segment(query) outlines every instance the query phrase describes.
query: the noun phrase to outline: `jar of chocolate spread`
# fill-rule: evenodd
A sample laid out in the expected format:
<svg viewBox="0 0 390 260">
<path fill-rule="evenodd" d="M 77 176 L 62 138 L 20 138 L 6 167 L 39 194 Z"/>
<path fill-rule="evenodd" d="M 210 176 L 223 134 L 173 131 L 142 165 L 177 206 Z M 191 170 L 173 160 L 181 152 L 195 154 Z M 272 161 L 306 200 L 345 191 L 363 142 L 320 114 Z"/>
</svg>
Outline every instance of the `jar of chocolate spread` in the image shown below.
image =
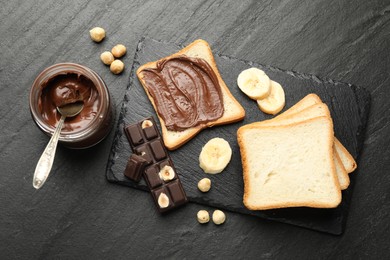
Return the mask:
<svg viewBox="0 0 390 260">
<path fill-rule="evenodd" d="M 80 101 L 84 103 L 83 109 L 77 116 L 66 119 L 60 135 L 59 142 L 65 146 L 71 148 L 88 148 L 100 142 L 107 136 L 111 129 L 114 121 L 115 115 L 114 105 L 111 98 L 108 90 L 102 78 L 94 71 L 84 66 L 73 63 L 60 63 L 49 67 L 42 71 L 35 80 L 30 91 L 30 108 L 33 119 L 39 128 L 48 136 L 52 135 L 59 121 L 61 116 L 56 108 L 67 104 Z"/>
</svg>

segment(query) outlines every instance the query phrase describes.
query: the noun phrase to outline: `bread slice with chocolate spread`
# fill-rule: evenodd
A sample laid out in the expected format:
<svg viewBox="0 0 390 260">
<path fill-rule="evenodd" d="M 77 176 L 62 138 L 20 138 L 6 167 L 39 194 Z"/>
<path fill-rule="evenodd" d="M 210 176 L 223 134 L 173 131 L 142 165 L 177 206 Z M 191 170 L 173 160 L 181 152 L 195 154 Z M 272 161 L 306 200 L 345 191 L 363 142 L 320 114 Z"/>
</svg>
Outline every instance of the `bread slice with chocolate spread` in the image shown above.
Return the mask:
<svg viewBox="0 0 390 260">
<path fill-rule="evenodd" d="M 193 42 L 178 52 L 162 59 L 142 65 L 137 69 L 137 75 L 145 91 L 155 110 L 160 121 L 164 143 L 169 150 L 173 150 L 178 148 L 190 140 L 204 128 L 236 122 L 242 120 L 245 116 L 245 111 L 238 101 L 233 96 L 223 80 L 219 72 L 209 44 L 205 41 L 200 39 Z M 164 66 L 168 66 L 168 61 L 171 67 L 163 72 Z M 184 84 L 192 81 L 185 88 Z M 181 66 L 181 62 L 185 62 L 185 66 Z"/>
</svg>

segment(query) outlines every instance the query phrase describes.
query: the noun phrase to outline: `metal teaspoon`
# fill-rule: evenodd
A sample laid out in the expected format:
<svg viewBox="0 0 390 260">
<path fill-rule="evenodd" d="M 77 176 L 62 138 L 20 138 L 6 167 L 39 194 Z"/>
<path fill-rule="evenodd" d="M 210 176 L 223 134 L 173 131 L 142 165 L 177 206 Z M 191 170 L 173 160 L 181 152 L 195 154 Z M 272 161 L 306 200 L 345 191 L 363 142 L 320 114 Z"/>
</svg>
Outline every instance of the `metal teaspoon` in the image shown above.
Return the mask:
<svg viewBox="0 0 390 260">
<path fill-rule="evenodd" d="M 61 114 L 60 120 L 49 142 L 40 158 L 38 162 L 34 173 L 33 182 L 33 187 L 37 189 L 41 188 L 45 182 L 51 170 L 53 163 L 55 155 L 57 145 L 58 141 L 64 122 L 67 117 L 73 117 L 79 114 L 82 110 L 84 106 L 84 102 L 76 102 L 72 103 L 59 107 L 57 107 L 57 111 Z"/>
</svg>

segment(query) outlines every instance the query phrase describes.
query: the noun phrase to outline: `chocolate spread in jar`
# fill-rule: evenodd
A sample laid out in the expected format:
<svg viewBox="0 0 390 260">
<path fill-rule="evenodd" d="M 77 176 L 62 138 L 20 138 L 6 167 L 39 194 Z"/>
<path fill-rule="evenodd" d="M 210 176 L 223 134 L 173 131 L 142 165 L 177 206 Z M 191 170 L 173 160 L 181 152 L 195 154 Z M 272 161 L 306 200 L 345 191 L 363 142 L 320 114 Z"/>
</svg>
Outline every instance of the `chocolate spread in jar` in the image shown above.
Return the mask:
<svg viewBox="0 0 390 260">
<path fill-rule="evenodd" d="M 85 76 L 74 73 L 64 73 L 53 77 L 43 84 L 42 85 L 42 91 L 38 103 L 38 107 L 42 116 L 43 120 L 54 128 L 57 124 L 61 116 L 56 108 L 67 104 L 82 101 L 84 104 L 83 110 L 76 116 L 65 120 L 62 132 L 72 132 L 85 129 L 96 116 L 100 103 L 98 96 L 98 93 L 92 81 Z"/>
<path fill-rule="evenodd" d="M 210 66 L 204 59 L 198 58 L 192 58 L 185 56 L 179 56 L 157 62 L 155 69 L 145 69 L 141 71 L 143 80 L 146 88 L 149 94 L 153 99 L 159 115 L 164 121 L 166 128 L 173 131 L 180 131 L 210 122 L 215 121 L 224 114 L 223 97 L 217 76 Z"/>
</svg>

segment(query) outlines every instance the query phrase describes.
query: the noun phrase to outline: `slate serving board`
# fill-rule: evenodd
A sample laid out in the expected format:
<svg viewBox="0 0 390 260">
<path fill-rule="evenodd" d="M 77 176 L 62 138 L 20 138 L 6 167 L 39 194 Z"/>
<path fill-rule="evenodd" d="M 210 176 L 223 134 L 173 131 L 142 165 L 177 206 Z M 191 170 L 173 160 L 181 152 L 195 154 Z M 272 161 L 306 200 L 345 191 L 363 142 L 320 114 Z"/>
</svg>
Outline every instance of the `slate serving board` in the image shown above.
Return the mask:
<svg viewBox="0 0 390 260">
<path fill-rule="evenodd" d="M 241 126 L 252 122 L 265 120 L 274 117 L 263 113 L 258 109 L 257 104 L 242 93 L 236 85 L 237 76 L 241 71 L 250 67 L 257 67 L 265 71 L 270 78 L 280 83 L 284 88 L 286 96 L 286 105 L 283 112 L 309 93 L 317 93 L 329 107 L 334 123 L 335 134 L 357 160 L 364 140 L 364 133 L 370 105 L 370 95 L 365 89 L 349 84 L 326 79 L 321 79 L 315 76 L 284 70 L 247 61 L 240 60 L 222 55 L 213 50 L 217 65 L 224 81 L 232 93 L 245 109 L 246 115 L 245 120 L 233 124 L 205 129 L 189 142 L 175 151 L 170 152 L 172 158 L 188 197 L 190 201 L 244 214 L 247 214 L 332 234 L 338 235 L 343 233 L 354 183 L 354 179 L 360 174 L 358 170 L 351 174 L 351 185 L 343 194 L 342 204 L 338 208 L 332 209 L 295 208 L 261 211 L 250 211 L 245 208 L 242 202 L 243 191 L 242 168 L 240 155 L 236 137 L 236 130 Z M 142 38 L 137 47 L 131 72 L 129 84 L 124 98 L 112 148 L 108 161 L 106 175 L 108 181 L 144 190 L 148 190 L 144 180 L 137 184 L 124 177 L 123 173 L 131 150 L 122 128 L 129 123 L 133 123 L 151 115 L 158 121 L 155 112 L 135 74 L 138 67 L 147 62 L 154 61 L 174 53 L 183 47 L 146 38 Z M 233 157 L 226 169 L 219 175 L 206 175 L 198 165 L 198 156 L 203 145 L 210 139 L 215 137 L 222 137 L 230 143 L 233 151 Z M 203 177 L 209 177 L 212 181 L 212 189 L 206 194 L 200 192 L 197 188 L 197 182 Z"/>
</svg>

